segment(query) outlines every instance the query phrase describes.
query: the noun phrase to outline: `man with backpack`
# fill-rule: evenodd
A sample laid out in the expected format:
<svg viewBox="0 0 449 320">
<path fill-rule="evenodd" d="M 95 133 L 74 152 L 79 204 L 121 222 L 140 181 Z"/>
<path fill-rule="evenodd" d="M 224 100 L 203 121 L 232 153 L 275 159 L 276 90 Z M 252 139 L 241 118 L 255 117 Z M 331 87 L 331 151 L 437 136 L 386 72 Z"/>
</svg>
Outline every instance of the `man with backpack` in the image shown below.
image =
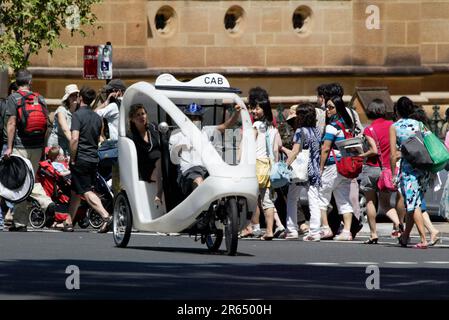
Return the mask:
<svg viewBox="0 0 449 320">
<path fill-rule="evenodd" d="M 44 142 L 49 124 L 48 110 L 44 99 L 39 93 L 31 91 L 31 85 L 32 75 L 27 69 L 21 69 L 16 72 L 16 83 L 19 89 L 9 96 L 6 105 L 4 126 L 6 126 L 6 145 L 3 146 L 3 156 L 8 159 L 11 155 L 17 155 L 30 160 L 33 168 L 33 172 L 36 172 L 44 147 Z M 52 211 L 48 214 L 54 214 L 54 204 L 44 191 L 40 183 L 35 183 L 31 196 L 38 202 L 43 210 Z"/>
</svg>

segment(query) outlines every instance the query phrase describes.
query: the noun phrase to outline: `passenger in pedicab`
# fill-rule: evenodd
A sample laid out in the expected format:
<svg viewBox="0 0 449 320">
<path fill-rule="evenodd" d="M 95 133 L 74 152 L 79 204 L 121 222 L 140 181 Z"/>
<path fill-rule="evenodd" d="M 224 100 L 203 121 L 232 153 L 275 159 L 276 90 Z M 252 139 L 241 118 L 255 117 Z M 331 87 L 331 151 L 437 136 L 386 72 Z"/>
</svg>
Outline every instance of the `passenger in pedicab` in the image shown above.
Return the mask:
<svg viewBox="0 0 449 320">
<path fill-rule="evenodd" d="M 181 188 L 183 194 L 188 195 L 197 187 L 201 184 L 208 175 L 208 173 L 198 150 L 194 150 L 189 138 L 180 130 L 171 135 L 169 141 L 170 157 L 172 162 L 180 165 L 180 170 L 177 181 Z M 215 126 L 202 126 L 203 117 L 205 110 L 200 104 L 192 103 L 184 108 L 184 112 L 197 128 L 201 130 L 202 134 L 206 135 L 209 141 L 213 141 L 217 133 L 221 135 L 225 130 L 230 128 L 235 124 L 239 117 L 241 108 L 239 105 L 235 105 L 235 112 L 230 118 L 223 123 Z"/>
<path fill-rule="evenodd" d="M 139 179 L 146 181 L 150 183 L 155 182 L 156 184 L 156 195 L 154 201 L 157 206 L 162 205 L 163 187 L 162 182 L 161 159 L 161 151 L 158 131 L 156 125 L 149 122 L 147 112 L 142 104 L 135 104 L 130 107 L 129 116 L 129 129 L 127 136 L 134 141 L 136 148 L 138 160 L 138 165 Z"/>
</svg>

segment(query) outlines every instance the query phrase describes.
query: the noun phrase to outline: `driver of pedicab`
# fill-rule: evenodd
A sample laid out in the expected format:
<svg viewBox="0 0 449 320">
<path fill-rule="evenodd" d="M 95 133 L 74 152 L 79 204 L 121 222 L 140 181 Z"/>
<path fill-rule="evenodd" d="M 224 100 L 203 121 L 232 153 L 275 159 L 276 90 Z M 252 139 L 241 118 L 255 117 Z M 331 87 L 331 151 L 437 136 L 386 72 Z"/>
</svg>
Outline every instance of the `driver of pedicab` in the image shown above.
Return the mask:
<svg viewBox="0 0 449 320">
<path fill-rule="evenodd" d="M 176 164 L 179 164 L 180 168 L 177 181 L 181 188 L 183 194 L 188 195 L 206 179 L 208 173 L 201 156 L 197 150 L 193 148 L 189 138 L 180 129 L 172 134 L 169 141 L 170 155 L 171 161 Z M 236 104 L 235 111 L 230 118 L 223 123 L 215 126 L 203 126 L 203 117 L 205 112 L 205 108 L 199 104 L 195 103 L 191 103 L 184 108 L 183 112 L 202 133 L 205 135 L 212 144 L 216 138 L 217 134 L 221 136 L 225 131 L 233 126 L 239 118 L 241 107 Z"/>
</svg>

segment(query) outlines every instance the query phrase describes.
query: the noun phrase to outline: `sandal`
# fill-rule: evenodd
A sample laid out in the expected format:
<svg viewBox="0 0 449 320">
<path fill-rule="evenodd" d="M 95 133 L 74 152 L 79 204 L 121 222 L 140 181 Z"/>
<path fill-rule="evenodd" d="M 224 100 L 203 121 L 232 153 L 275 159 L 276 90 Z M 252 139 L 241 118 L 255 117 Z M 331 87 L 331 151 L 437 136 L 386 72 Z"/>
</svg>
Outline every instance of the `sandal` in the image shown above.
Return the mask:
<svg viewBox="0 0 449 320">
<path fill-rule="evenodd" d="M 428 243 L 428 246 L 433 246 L 440 242 L 442 240 L 438 237 L 436 237 L 436 238 Z"/>
<path fill-rule="evenodd" d="M 263 235 L 264 236 L 260 237 L 260 240 L 267 241 L 273 240 L 274 237 L 273 236 L 269 236 Z"/>
<path fill-rule="evenodd" d="M 62 231 L 65 232 L 73 232 L 74 230 L 73 225 L 71 224 L 69 224 L 64 221 L 63 224 L 63 226 Z"/>
<path fill-rule="evenodd" d="M 4 226 L 9 227 L 13 226 L 13 222 L 14 223 L 13 219 L 4 219 Z"/>
<path fill-rule="evenodd" d="M 8 231 L 11 232 L 26 232 L 27 230 L 27 226 L 19 223 L 13 223 L 13 225 L 8 228 Z"/>
<path fill-rule="evenodd" d="M 413 246 L 413 248 L 418 249 L 427 249 L 428 247 L 428 245 L 426 244 L 421 243 L 417 243 L 417 244 Z"/>
<path fill-rule="evenodd" d="M 249 238 L 254 236 L 253 231 L 254 230 L 249 231 L 248 228 L 246 228 L 242 230 L 239 235 L 239 238 Z"/>
<path fill-rule="evenodd" d="M 112 223 L 112 216 L 108 216 L 107 218 L 103 218 L 103 222 L 101 226 L 97 232 L 98 233 L 107 233 L 109 231 L 111 223 Z"/>
</svg>

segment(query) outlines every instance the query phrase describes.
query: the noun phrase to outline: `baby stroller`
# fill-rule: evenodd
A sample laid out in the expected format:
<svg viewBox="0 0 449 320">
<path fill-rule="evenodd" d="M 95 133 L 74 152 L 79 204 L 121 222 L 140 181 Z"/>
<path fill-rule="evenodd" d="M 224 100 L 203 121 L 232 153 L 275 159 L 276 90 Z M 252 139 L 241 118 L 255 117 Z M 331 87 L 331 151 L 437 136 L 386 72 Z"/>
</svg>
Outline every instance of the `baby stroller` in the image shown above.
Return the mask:
<svg viewBox="0 0 449 320">
<path fill-rule="evenodd" d="M 31 198 L 28 200 L 32 203 L 29 215 L 29 219 L 30 225 L 34 228 L 50 227 L 56 225 L 65 221 L 67 217 L 68 208 L 70 200 L 70 175 L 64 176 L 54 168 L 50 160 L 45 160 L 40 162 L 36 175 L 36 179 L 40 182 L 47 195 L 54 201 L 55 205 L 54 215 L 49 214 L 48 210 L 44 212 L 37 201 Z M 101 225 L 103 221 L 101 216 L 89 206 L 83 198 L 80 206 L 74 218 L 73 224 L 77 223 L 83 229 L 89 226 L 98 229 Z M 113 197 L 112 192 L 104 179 L 98 173 L 96 182 L 95 191 L 99 196 L 106 210 L 111 213 L 113 209 Z M 67 168 L 67 163 L 62 163 Z"/>
</svg>

